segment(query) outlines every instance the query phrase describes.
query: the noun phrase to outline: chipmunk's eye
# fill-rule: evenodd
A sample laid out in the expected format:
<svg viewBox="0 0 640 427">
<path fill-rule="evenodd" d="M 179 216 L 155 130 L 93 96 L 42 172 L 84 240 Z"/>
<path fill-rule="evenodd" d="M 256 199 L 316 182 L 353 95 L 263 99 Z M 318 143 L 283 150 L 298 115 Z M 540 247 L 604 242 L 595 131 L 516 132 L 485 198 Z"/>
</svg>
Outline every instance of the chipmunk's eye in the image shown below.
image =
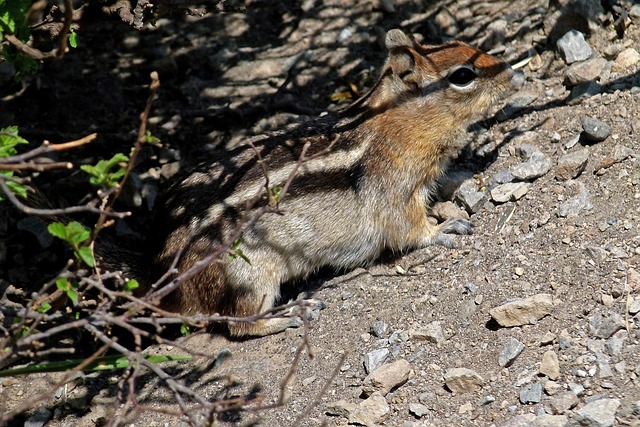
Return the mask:
<svg viewBox="0 0 640 427">
<path fill-rule="evenodd" d="M 468 67 L 464 66 L 456 69 L 447 76 L 448 81 L 453 85 L 457 86 L 462 87 L 469 85 L 477 76 L 474 70 Z"/>
</svg>

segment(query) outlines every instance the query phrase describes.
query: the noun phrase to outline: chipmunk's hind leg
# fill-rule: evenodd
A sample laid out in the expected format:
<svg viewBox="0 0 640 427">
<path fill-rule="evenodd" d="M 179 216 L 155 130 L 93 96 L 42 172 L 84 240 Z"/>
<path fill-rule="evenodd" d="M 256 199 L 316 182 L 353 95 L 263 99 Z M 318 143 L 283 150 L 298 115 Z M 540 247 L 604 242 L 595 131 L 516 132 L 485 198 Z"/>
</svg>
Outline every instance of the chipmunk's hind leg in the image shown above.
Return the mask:
<svg viewBox="0 0 640 427">
<path fill-rule="evenodd" d="M 449 218 L 437 226 L 436 233 L 432 243 L 444 246 L 448 248 L 455 248 L 455 243 L 449 234 L 467 235 L 471 235 L 474 226 L 471 222 L 460 218 Z"/>
<path fill-rule="evenodd" d="M 300 305 L 296 305 L 290 308 L 280 315 L 283 317 L 273 317 L 267 314 L 267 318 L 259 319 L 254 322 L 243 322 L 235 321 L 229 322 L 229 327 L 230 335 L 235 337 L 248 336 L 264 336 L 278 333 L 290 328 L 296 328 L 304 325 L 303 317 L 309 320 L 313 320 L 317 316 L 313 314 L 326 306 L 320 301 L 312 299 L 300 299 Z M 276 297 L 275 293 L 268 298 L 264 295 L 260 296 L 257 293 L 249 292 L 235 299 L 235 313 L 244 313 L 236 317 L 242 316 L 246 317 L 256 315 L 264 312 L 273 307 Z"/>
</svg>

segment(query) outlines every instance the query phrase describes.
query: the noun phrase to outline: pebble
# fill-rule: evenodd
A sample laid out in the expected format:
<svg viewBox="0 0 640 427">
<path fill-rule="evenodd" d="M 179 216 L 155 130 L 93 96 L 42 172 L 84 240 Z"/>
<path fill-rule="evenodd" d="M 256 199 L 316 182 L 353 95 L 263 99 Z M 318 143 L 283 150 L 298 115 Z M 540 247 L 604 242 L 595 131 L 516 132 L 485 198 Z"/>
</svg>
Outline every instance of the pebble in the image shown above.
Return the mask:
<svg viewBox="0 0 640 427">
<path fill-rule="evenodd" d="M 557 47 L 560 54 L 568 65 L 578 61 L 582 61 L 588 59 L 592 54 L 592 49 L 586 41 L 583 34 L 580 32 L 575 30 L 571 30 L 561 37 L 557 42 Z"/>
<path fill-rule="evenodd" d="M 443 330 L 440 321 L 435 321 L 430 323 L 424 327 L 416 330 L 409 330 L 409 338 L 418 341 L 427 341 L 439 345 L 445 341 Z"/>
<path fill-rule="evenodd" d="M 607 339 L 614 335 L 618 331 L 625 327 L 624 319 L 618 313 L 612 313 L 605 317 L 605 316 L 598 314 L 589 317 L 589 334 L 597 338 Z"/>
<path fill-rule="evenodd" d="M 553 396 L 559 392 L 563 389 L 562 385 L 561 385 L 554 381 L 546 381 L 543 385 L 544 390 L 549 396 Z"/>
<path fill-rule="evenodd" d="M 24 427 L 42 427 L 50 420 L 52 416 L 52 412 L 45 408 L 40 408 L 24 422 Z"/>
<path fill-rule="evenodd" d="M 375 320 L 370 326 L 370 333 L 374 336 L 380 338 L 382 338 L 386 336 L 390 329 L 389 325 L 385 322 L 381 320 Z"/>
<path fill-rule="evenodd" d="M 619 53 L 612 66 L 612 71 L 621 72 L 630 69 L 636 65 L 640 60 L 640 53 L 635 49 L 630 47 L 626 49 Z"/>
<path fill-rule="evenodd" d="M 610 427 L 614 425 L 615 419 L 615 413 L 620 404 L 619 399 L 612 399 L 604 398 L 589 403 L 575 412 L 573 417 L 567 425 L 567 427 L 577 427 L 581 426 L 596 427 Z"/>
<path fill-rule="evenodd" d="M 492 183 L 495 184 L 504 184 L 512 182 L 515 178 L 511 172 L 507 170 L 501 170 L 494 174 L 492 178 Z"/>
<path fill-rule="evenodd" d="M 490 193 L 493 201 L 497 203 L 504 203 L 510 201 L 516 201 L 523 197 L 528 191 L 530 183 L 520 182 L 515 183 L 508 183 L 499 185 L 493 188 Z"/>
<path fill-rule="evenodd" d="M 541 346 L 552 344 L 555 339 L 556 339 L 556 335 L 552 332 L 548 331 L 539 339 L 539 342 Z"/>
<path fill-rule="evenodd" d="M 628 313 L 632 315 L 634 315 L 640 312 L 640 297 L 635 297 L 637 298 L 630 297 L 630 300 L 628 306 Z"/>
<path fill-rule="evenodd" d="M 508 367 L 512 365 L 515 360 L 522 352 L 525 348 L 524 344 L 516 339 L 511 337 L 501 352 L 498 359 L 499 365 L 502 367 Z"/>
<path fill-rule="evenodd" d="M 428 407 L 420 403 L 410 403 L 408 408 L 410 413 L 415 416 L 415 417 L 420 418 L 428 414 L 429 414 L 430 411 Z"/>
<path fill-rule="evenodd" d="M 575 196 L 571 198 L 558 206 L 557 215 L 560 217 L 566 217 L 569 215 L 573 214 L 577 215 L 583 211 L 592 209 L 593 207 L 589 190 L 582 184 L 580 183 L 581 187 L 581 191 Z"/>
<path fill-rule="evenodd" d="M 525 161 L 512 167 L 510 170 L 515 179 L 523 181 L 530 181 L 538 178 L 546 174 L 551 168 L 551 162 L 547 156 L 537 149 L 533 152 L 528 154 Z"/>
<path fill-rule="evenodd" d="M 554 350 L 548 350 L 543 354 L 539 372 L 544 375 L 548 377 L 552 380 L 558 379 L 560 374 L 560 370 L 559 363 L 557 355 Z"/>
<path fill-rule="evenodd" d="M 560 393 L 559 393 L 549 400 L 549 405 L 551 409 L 554 414 L 563 414 L 577 405 L 579 401 L 576 395 L 571 391 L 565 391 Z"/>
<path fill-rule="evenodd" d="M 578 62 L 573 64 L 566 70 L 564 84 L 568 86 L 573 86 L 591 81 L 597 80 L 608 62 L 603 58 L 594 58 L 582 62 Z"/>
<path fill-rule="evenodd" d="M 484 382 L 483 378 L 473 370 L 465 368 L 453 368 L 447 370 L 444 375 L 445 384 L 449 390 L 455 393 L 465 393 L 474 391 L 480 389 Z"/>
<path fill-rule="evenodd" d="M 533 421 L 533 426 L 538 427 L 565 427 L 568 420 L 565 415 L 561 415 L 541 414 L 536 417 Z"/>
<path fill-rule="evenodd" d="M 573 152 L 562 155 L 559 159 L 555 174 L 556 179 L 563 181 L 569 180 L 575 178 L 581 174 L 585 169 L 589 159 L 590 152 L 589 148 L 584 148 Z"/>
<path fill-rule="evenodd" d="M 504 327 L 520 326 L 534 323 L 551 313 L 553 309 L 553 304 L 551 294 L 538 294 L 528 298 L 516 300 L 491 309 L 489 313 L 494 320 L 500 325 Z"/>
<path fill-rule="evenodd" d="M 486 192 L 482 191 L 478 191 L 477 185 L 473 179 L 465 180 L 456 191 L 454 195 L 454 200 L 463 206 L 469 214 L 477 213 L 481 208 L 486 198 Z"/>
<path fill-rule="evenodd" d="M 532 404 L 539 403 L 542 398 L 542 385 L 539 383 L 533 383 L 528 385 L 521 389 L 519 395 L 519 399 L 522 404 Z"/>
<path fill-rule="evenodd" d="M 514 98 L 510 99 L 508 103 L 496 114 L 496 119 L 501 122 L 507 120 L 511 118 L 538 98 L 539 94 L 535 92 L 528 92 L 523 90 L 518 92 Z"/>
<path fill-rule="evenodd" d="M 367 374 L 371 373 L 384 364 L 390 353 L 390 352 L 387 348 L 383 348 L 366 353 L 364 360 L 364 364 L 365 370 Z"/>
<path fill-rule="evenodd" d="M 460 218 L 468 220 L 470 218 L 467 211 L 460 209 L 456 204 L 451 201 L 444 201 L 446 202 L 436 203 L 432 208 L 430 214 L 441 222 L 451 218 Z"/>
<path fill-rule="evenodd" d="M 582 135 L 588 142 L 595 143 L 603 141 L 610 136 L 611 132 L 611 127 L 605 123 L 595 118 L 588 116 L 584 116 L 582 120 L 582 125 L 583 131 Z"/>
<path fill-rule="evenodd" d="M 578 104 L 591 97 L 602 92 L 602 87 L 599 83 L 592 81 L 580 84 L 574 87 L 571 91 L 567 105 L 574 105 Z"/>
<path fill-rule="evenodd" d="M 396 331 L 391 334 L 388 340 L 389 340 L 389 344 L 395 345 L 397 344 L 401 344 L 408 341 L 409 340 L 409 336 L 407 332 L 402 330 L 398 331 Z"/>
<path fill-rule="evenodd" d="M 375 391 L 371 396 L 358 404 L 357 410 L 352 413 L 349 418 L 349 422 L 357 420 L 371 420 L 373 423 L 362 423 L 367 426 L 376 425 L 391 411 L 389 405 L 381 393 Z"/>
<path fill-rule="evenodd" d="M 363 392 L 365 396 L 370 396 L 376 391 L 380 392 L 383 396 L 393 389 L 403 384 L 408 380 L 411 367 L 410 363 L 403 358 L 392 363 L 383 365 L 368 375 L 365 379 L 363 385 Z"/>
</svg>

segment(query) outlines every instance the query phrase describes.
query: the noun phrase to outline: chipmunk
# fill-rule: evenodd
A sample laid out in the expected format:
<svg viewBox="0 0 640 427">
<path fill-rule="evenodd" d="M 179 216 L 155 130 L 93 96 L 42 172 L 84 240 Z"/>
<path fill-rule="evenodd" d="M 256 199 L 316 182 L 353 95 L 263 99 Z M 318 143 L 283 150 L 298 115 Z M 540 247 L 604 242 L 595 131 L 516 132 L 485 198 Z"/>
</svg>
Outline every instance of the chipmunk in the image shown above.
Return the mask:
<svg viewBox="0 0 640 427">
<path fill-rule="evenodd" d="M 448 233 L 469 234 L 472 224 L 462 219 L 449 219 L 437 226 L 428 222 L 427 211 L 436 181 L 442 174 L 452 151 L 470 123 L 514 87 L 514 73 L 507 63 L 460 42 L 451 42 L 436 46 L 421 45 L 399 29 L 388 31 L 385 41 L 389 54 L 379 79 L 371 90 L 343 112 L 325 117 L 291 132 L 264 138 L 222 154 L 171 187 L 157 229 L 167 233 L 158 235 L 158 250 L 153 259 L 155 271 L 166 272 L 180 253 L 177 268 L 181 273 L 228 241 L 241 222 L 266 203 L 265 173 L 272 189 L 283 186 L 294 169 L 306 143 L 308 160 L 302 163 L 285 196 L 279 203 L 281 214 L 265 214 L 245 231 L 239 247 L 250 263 L 239 259 L 214 261 L 162 301 L 163 307 L 187 314 L 203 313 L 236 316 L 251 316 L 273 307 L 280 295 L 281 283 L 306 276 L 324 266 L 347 270 L 376 260 L 384 249 L 399 251 L 435 244 L 452 245 Z M 256 323 L 230 322 L 231 336 L 265 336 L 302 324 L 298 317 L 259 319 Z M 247 209 L 250 200 L 260 201 Z"/>
</svg>

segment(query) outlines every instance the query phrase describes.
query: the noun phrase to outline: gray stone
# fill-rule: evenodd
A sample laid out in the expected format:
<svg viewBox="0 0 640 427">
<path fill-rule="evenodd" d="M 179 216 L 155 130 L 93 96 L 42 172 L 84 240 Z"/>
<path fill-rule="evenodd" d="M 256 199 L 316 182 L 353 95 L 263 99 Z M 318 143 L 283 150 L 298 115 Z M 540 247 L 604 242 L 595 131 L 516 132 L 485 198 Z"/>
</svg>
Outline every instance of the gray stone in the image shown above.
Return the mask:
<svg viewBox="0 0 640 427">
<path fill-rule="evenodd" d="M 383 365 L 368 375 L 365 379 L 363 385 L 363 393 L 365 396 L 369 396 L 378 391 L 384 396 L 391 390 L 403 384 L 408 380 L 411 367 L 408 361 L 401 359 L 389 364 Z"/>
<path fill-rule="evenodd" d="M 560 217 L 567 217 L 568 215 L 581 213 L 582 211 L 589 210 L 593 208 L 591 201 L 590 192 L 581 184 L 581 191 L 575 196 L 563 203 L 558 207 L 557 214 Z"/>
<path fill-rule="evenodd" d="M 565 415 L 561 415 L 541 414 L 536 417 L 533 421 L 533 426 L 538 427 L 565 427 L 568 419 Z"/>
<path fill-rule="evenodd" d="M 617 332 L 625 327 L 625 321 L 621 316 L 615 313 L 611 313 L 606 317 L 597 313 L 589 318 L 589 334 L 597 338 L 607 339 Z"/>
<path fill-rule="evenodd" d="M 377 320 L 373 322 L 372 323 L 370 327 L 370 332 L 373 336 L 377 337 L 382 338 L 388 334 L 389 330 L 389 325 L 385 322 L 381 320 Z"/>
<path fill-rule="evenodd" d="M 557 47 L 560 54 L 568 65 L 578 61 L 582 61 L 588 59 L 592 54 L 592 50 L 590 46 L 586 41 L 583 34 L 575 30 L 571 30 L 561 37 L 557 42 Z"/>
<path fill-rule="evenodd" d="M 528 191 L 530 183 L 520 182 L 513 183 L 508 183 L 499 185 L 492 189 L 490 193 L 492 200 L 498 203 L 504 203 L 510 201 L 516 201 L 523 197 Z"/>
<path fill-rule="evenodd" d="M 477 186 L 474 180 L 465 180 L 456 191 L 454 195 L 454 200 L 463 206 L 469 214 L 478 212 L 482 206 L 486 198 L 486 192 L 478 190 Z"/>
<path fill-rule="evenodd" d="M 454 369 L 449 369 L 445 372 L 444 377 L 445 384 L 449 390 L 455 393 L 465 393 L 474 391 L 480 389 L 484 382 L 483 378 L 473 370 L 465 368 L 452 368 Z"/>
<path fill-rule="evenodd" d="M 532 92 L 528 92 L 523 90 L 519 92 L 514 98 L 510 99 L 507 103 L 496 115 L 496 119 L 499 121 L 503 121 L 508 120 L 514 116 L 523 109 L 529 105 L 538 98 L 539 94 Z"/>
<path fill-rule="evenodd" d="M 330 403 L 325 407 L 325 413 L 332 416 L 339 416 L 347 418 L 349 414 L 355 411 L 357 407 L 357 405 L 353 403 L 343 400 L 338 401 Z"/>
<path fill-rule="evenodd" d="M 560 370 L 558 358 L 556 353 L 552 350 L 547 350 L 543 355 L 539 371 L 541 375 L 542 374 L 547 376 L 552 380 L 558 379 L 560 374 Z"/>
<path fill-rule="evenodd" d="M 495 184 L 503 184 L 512 182 L 515 179 L 513 175 L 510 171 L 506 170 L 501 170 L 496 173 L 492 178 L 492 183 Z"/>
<path fill-rule="evenodd" d="M 585 61 L 572 64 L 565 73 L 565 85 L 570 86 L 575 86 L 587 82 L 597 80 L 608 62 L 603 58 L 594 58 Z"/>
<path fill-rule="evenodd" d="M 491 309 L 489 313 L 494 320 L 500 325 L 504 327 L 520 326 L 534 323 L 551 313 L 553 309 L 553 304 L 551 294 L 538 294 L 528 298 L 516 300 Z"/>
<path fill-rule="evenodd" d="M 390 353 L 387 348 L 383 348 L 368 352 L 365 356 L 364 361 L 364 365 L 366 373 L 368 374 L 374 371 L 378 368 L 383 365 Z"/>
<path fill-rule="evenodd" d="M 410 403 L 408 408 L 410 413 L 416 417 L 419 418 L 429 414 L 430 411 L 428 407 L 420 403 Z"/>
<path fill-rule="evenodd" d="M 575 178 L 583 172 L 587 165 L 590 153 L 589 148 L 585 148 L 573 152 L 565 154 L 559 158 L 555 174 L 556 179 L 561 180 L 567 180 Z"/>
<path fill-rule="evenodd" d="M 528 414 L 526 415 L 518 415 L 505 421 L 505 422 L 499 425 L 499 427 L 532 427 L 534 426 L 533 422 L 536 417 L 532 414 Z M 508 408 L 510 412 L 514 413 L 517 409 L 517 405 L 513 405 Z"/>
<path fill-rule="evenodd" d="M 532 154 L 526 161 L 516 165 L 509 170 L 515 178 L 522 181 L 528 181 L 536 179 L 546 174 L 551 169 L 551 161 L 543 153 L 538 151 L 538 152 Z"/>
<path fill-rule="evenodd" d="M 542 385 L 539 383 L 533 383 L 526 386 L 520 390 L 519 397 L 521 404 L 532 404 L 539 403 L 542 397 Z"/>
<path fill-rule="evenodd" d="M 576 105 L 593 96 L 602 92 L 602 87 L 599 83 L 592 81 L 588 81 L 590 82 L 583 83 L 576 86 L 572 89 L 568 100 L 567 101 L 567 105 Z"/>
<path fill-rule="evenodd" d="M 614 425 L 615 419 L 615 413 L 620 404 L 619 399 L 600 399 L 589 403 L 575 412 L 573 417 L 567 425 L 567 427 L 610 427 Z"/>
<path fill-rule="evenodd" d="M 628 313 L 632 315 L 634 315 L 640 312 L 640 297 L 635 297 L 637 298 L 630 297 L 630 301 L 628 305 Z"/>
<path fill-rule="evenodd" d="M 549 405 L 554 414 L 563 414 L 574 407 L 579 403 L 577 396 L 571 391 L 566 391 L 559 393 L 549 400 Z"/>
<path fill-rule="evenodd" d="M 24 427 L 42 427 L 51 419 L 52 415 L 51 411 L 45 408 L 40 408 L 33 414 L 24 422 Z"/>
<path fill-rule="evenodd" d="M 632 17 L 636 18 L 640 17 L 640 4 L 634 4 L 631 8 L 629 12 L 629 15 Z"/>
<path fill-rule="evenodd" d="M 445 339 L 441 324 L 438 320 L 430 323 L 424 327 L 414 330 L 409 330 L 409 338 L 418 341 L 426 341 L 431 342 L 435 344 L 439 344 L 444 343 Z"/>
<path fill-rule="evenodd" d="M 512 365 L 515 360 L 522 352 L 525 348 L 524 344 L 516 339 L 511 337 L 501 352 L 498 359 L 499 365 L 502 367 L 508 367 Z"/>
<path fill-rule="evenodd" d="M 389 338 L 389 344 L 395 345 L 400 344 L 401 344 L 408 341 L 409 340 L 409 336 L 407 332 L 402 330 L 398 331 L 396 331 L 391 334 Z"/>
<path fill-rule="evenodd" d="M 611 133 L 611 127 L 605 123 L 595 118 L 589 116 L 585 116 L 582 120 L 583 131 L 582 135 L 588 142 L 595 143 L 603 141 L 608 138 Z"/>
</svg>

